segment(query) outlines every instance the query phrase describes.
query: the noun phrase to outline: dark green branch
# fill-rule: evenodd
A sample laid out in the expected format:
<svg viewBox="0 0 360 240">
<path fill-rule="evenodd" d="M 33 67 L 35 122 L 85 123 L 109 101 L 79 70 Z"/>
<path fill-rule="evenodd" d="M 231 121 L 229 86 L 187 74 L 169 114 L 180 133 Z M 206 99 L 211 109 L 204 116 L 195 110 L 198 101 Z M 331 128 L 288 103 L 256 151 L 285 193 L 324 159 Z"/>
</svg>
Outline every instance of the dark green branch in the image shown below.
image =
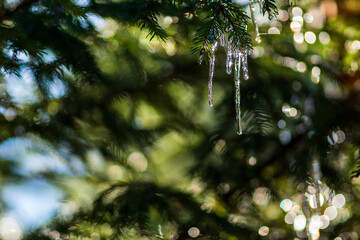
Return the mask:
<svg viewBox="0 0 360 240">
<path fill-rule="evenodd" d="M 4 9 L 0 15 L 0 22 L 8 18 L 10 18 L 18 11 L 29 7 L 34 3 L 38 1 L 39 0 L 23 0 L 23 1 L 13 8 L 9 9 L 10 10 L 6 10 Z"/>
</svg>

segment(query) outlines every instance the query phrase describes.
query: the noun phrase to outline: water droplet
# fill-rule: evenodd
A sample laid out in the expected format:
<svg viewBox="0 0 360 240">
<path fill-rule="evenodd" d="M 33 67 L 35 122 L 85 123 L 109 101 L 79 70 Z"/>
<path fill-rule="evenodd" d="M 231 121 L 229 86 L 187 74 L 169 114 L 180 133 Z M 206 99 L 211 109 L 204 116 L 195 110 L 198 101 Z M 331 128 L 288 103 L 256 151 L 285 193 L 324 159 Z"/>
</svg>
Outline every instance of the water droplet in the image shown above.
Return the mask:
<svg viewBox="0 0 360 240">
<path fill-rule="evenodd" d="M 262 42 L 259 32 L 256 36 L 255 40 L 257 43 L 261 43 L 261 40 Z"/>
<path fill-rule="evenodd" d="M 256 42 L 260 43 L 261 41 L 258 25 L 255 17 L 255 6 L 253 1 L 250 1 L 249 6 L 250 4 L 250 9 L 251 19 L 253 24 L 255 28 L 256 36 L 255 41 L 256 39 Z"/>
</svg>

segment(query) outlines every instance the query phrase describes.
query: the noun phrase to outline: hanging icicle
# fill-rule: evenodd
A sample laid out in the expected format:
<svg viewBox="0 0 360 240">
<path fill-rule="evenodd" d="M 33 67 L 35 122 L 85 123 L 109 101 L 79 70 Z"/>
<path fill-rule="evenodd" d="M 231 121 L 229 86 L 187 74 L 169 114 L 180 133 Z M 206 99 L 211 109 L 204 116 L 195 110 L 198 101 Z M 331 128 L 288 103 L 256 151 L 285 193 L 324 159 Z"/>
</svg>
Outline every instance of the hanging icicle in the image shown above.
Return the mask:
<svg viewBox="0 0 360 240">
<path fill-rule="evenodd" d="M 259 9 L 261 13 L 263 12 L 263 8 L 262 3 L 263 5 L 263 0 L 257 0 L 257 1 L 259 5 Z"/>
<path fill-rule="evenodd" d="M 248 80 L 249 79 L 248 68 L 248 59 L 247 61 L 248 55 L 248 50 L 249 49 L 246 48 L 242 49 L 241 54 L 242 67 L 243 75 L 244 80 Z"/>
<path fill-rule="evenodd" d="M 209 106 L 212 107 L 214 106 L 213 101 L 213 85 L 214 71 L 216 58 L 215 53 L 217 49 L 218 45 L 225 48 L 226 52 L 226 70 L 227 74 L 231 74 L 233 72 L 234 76 L 235 94 L 234 93 L 235 103 L 237 134 L 242 135 L 241 116 L 241 93 L 240 84 L 242 79 L 247 80 L 249 79 L 248 64 L 248 56 L 250 53 L 250 49 L 248 46 L 240 44 L 232 38 L 230 32 L 234 29 L 228 25 L 224 31 L 219 30 L 213 40 L 214 42 L 210 44 L 210 48 L 208 52 L 209 60 L 209 68 L 208 91 L 208 98 Z M 261 11 L 263 0 L 250 0 L 249 4 L 251 15 L 252 21 L 255 27 L 256 39 L 257 42 L 261 42 L 258 24 L 255 18 L 255 11 L 256 9 L 255 4 L 259 4 Z M 200 54 L 199 63 L 201 64 L 204 58 L 203 53 Z M 245 30 L 247 27 L 245 24 Z"/>
<path fill-rule="evenodd" d="M 256 18 L 255 17 L 255 13 L 256 7 L 254 1 L 255 0 L 250 0 L 249 4 L 251 16 L 252 22 L 255 28 L 255 29 L 256 34 L 255 41 L 259 43 L 261 42 L 261 39 L 259 29 Z"/>
<path fill-rule="evenodd" d="M 227 40 L 221 38 L 225 35 L 221 34 L 215 42 L 211 46 L 209 54 L 209 69 L 208 92 L 209 106 L 213 108 L 213 82 L 215 63 L 216 58 L 215 55 L 216 50 L 219 43 L 224 45 L 227 49 L 226 64 L 226 73 L 231 74 L 234 67 L 234 71 L 235 99 L 236 123 L 237 129 L 237 134 L 242 135 L 241 116 L 241 91 L 240 87 L 241 77 L 245 80 L 249 80 L 248 65 L 248 60 L 249 48 L 245 47 L 234 46 L 232 39 Z M 201 62 L 203 58 L 202 57 L 198 60 Z"/>
<path fill-rule="evenodd" d="M 211 52 L 209 54 L 209 73 L 208 88 L 208 92 L 209 106 L 212 107 L 213 107 L 213 80 L 215 63 L 216 57 L 215 58 L 215 53 L 218 43 L 219 42 L 215 41 L 211 48 Z"/>
<path fill-rule="evenodd" d="M 204 55 L 201 54 L 199 58 L 199 64 L 201 65 L 202 64 L 204 59 Z"/>
<path fill-rule="evenodd" d="M 235 95 L 235 104 L 236 116 L 236 120 L 237 134 L 240 135 L 242 134 L 241 117 L 241 91 L 240 86 L 241 72 L 242 52 L 237 49 L 236 49 L 234 53 L 234 75 Z"/>
<path fill-rule="evenodd" d="M 312 163 L 313 171 L 313 179 L 315 187 L 315 199 L 316 205 L 315 203 L 316 208 L 316 212 L 319 216 L 320 214 L 320 209 L 321 205 L 320 196 L 320 180 L 321 176 L 320 167 L 320 163 L 317 158 L 315 158 Z"/>
<path fill-rule="evenodd" d="M 232 40 L 230 39 L 227 44 L 227 49 L 226 66 L 226 70 L 227 74 L 231 74 L 233 65 L 233 49 Z"/>
</svg>

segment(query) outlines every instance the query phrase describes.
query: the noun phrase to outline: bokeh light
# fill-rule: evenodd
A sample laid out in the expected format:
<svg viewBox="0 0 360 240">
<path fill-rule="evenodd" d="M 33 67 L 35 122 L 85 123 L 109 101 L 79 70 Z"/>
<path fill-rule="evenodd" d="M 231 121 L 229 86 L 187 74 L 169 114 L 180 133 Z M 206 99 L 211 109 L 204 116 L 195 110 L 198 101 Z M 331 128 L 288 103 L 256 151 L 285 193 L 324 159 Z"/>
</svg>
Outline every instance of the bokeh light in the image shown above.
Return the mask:
<svg viewBox="0 0 360 240">
<path fill-rule="evenodd" d="M 317 196 L 315 195 L 310 195 L 308 198 L 309 204 L 311 208 L 316 209 L 318 207 L 317 204 Z M 319 197 L 320 206 L 322 206 L 323 205 L 325 200 L 323 194 L 319 194 L 318 198 Z"/>
<path fill-rule="evenodd" d="M 193 238 L 195 238 L 199 236 L 200 235 L 200 231 L 197 227 L 193 227 L 188 230 L 188 235 Z"/>
<path fill-rule="evenodd" d="M 342 194 L 337 194 L 337 196 L 336 194 L 332 200 L 332 205 L 337 208 L 341 208 L 345 205 L 346 201 L 345 196 Z"/>
<path fill-rule="evenodd" d="M 304 42 L 304 37 L 303 33 L 295 33 L 293 36 L 295 43 L 296 43 L 300 44 Z"/>
<path fill-rule="evenodd" d="M 144 155 L 142 153 L 138 152 L 135 152 L 130 154 L 127 160 L 128 164 L 132 166 L 137 170 L 141 172 L 144 172 L 147 168 L 148 164 L 146 159 Z"/>
<path fill-rule="evenodd" d="M 332 206 L 330 206 L 326 208 L 324 212 L 325 213 L 323 214 L 328 216 L 330 220 L 334 220 L 337 216 L 338 215 L 338 211 L 337 211 L 336 207 Z"/>
<path fill-rule="evenodd" d="M 306 23 L 312 23 L 314 19 L 314 17 L 311 13 L 308 13 L 304 14 L 304 19 Z"/>
<path fill-rule="evenodd" d="M 249 165 L 253 166 L 256 165 L 257 161 L 257 159 L 253 156 L 251 156 L 248 161 Z"/>
<path fill-rule="evenodd" d="M 263 236 L 267 236 L 269 233 L 269 228 L 267 226 L 263 226 L 261 227 L 260 227 L 258 231 L 259 235 Z"/>
<path fill-rule="evenodd" d="M 286 122 L 283 120 L 279 120 L 278 122 L 278 126 L 280 129 L 284 129 L 282 128 L 286 127 Z"/>
<path fill-rule="evenodd" d="M 6 216 L 1 217 L 0 222 L 0 236 L 1 236 L 3 240 L 16 240 L 21 239 L 21 237 L 23 233 L 21 228 L 18 222 L 14 216 L 8 215 Z"/>
<path fill-rule="evenodd" d="M 299 7 L 295 6 L 297 7 L 293 7 L 292 10 L 292 14 L 295 16 L 302 16 L 303 12 L 303 10 Z"/>
<path fill-rule="evenodd" d="M 281 201 L 280 206 L 285 212 L 286 212 L 290 211 L 293 205 L 291 200 L 289 199 L 285 199 Z"/>
<path fill-rule="evenodd" d="M 323 229 L 327 228 L 329 226 L 330 222 L 330 220 L 328 216 L 326 215 L 322 215 L 321 217 L 320 215 L 320 220 L 322 223 L 321 227 L 319 228 Z"/>
<path fill-rule="evenodd" d="M 289 213 L 285 215 L 284 221 L 288 224 L 293 224 L 295 220 L 296 216 L 297 215 L 293 212 L 289 212 Z"/>
<path fill-rule="evenodd" d="M 256 204 L 265 206 L 266 205 L 269 203 L 270 197 L 269 191 L 268 189 L 264 187 L 261 187 L 256 189 L 253 195 L 253 199 Z"/>
<path fill-rule="evenodd" d="M 309 31 L 305 33 L 305 41 L 310 44 L 314 44 L 316 40 L 316 35 L 312 32 Z"/>
<path fill-rule="evenodd" d="M 320 42 L 323 44 L 329 44 L 330 42 L 330 35 L 326 32 L 320 32 L 319 37 Z"/>
<path fill-rule="evenodd" d="M 304 229 L 305 229 L 306 225 L 306 217 L 303 215 L 299 215 L 295 217 L 294 222 L 294 228 L 296 231 L 300 231 Z"/>
</svg>

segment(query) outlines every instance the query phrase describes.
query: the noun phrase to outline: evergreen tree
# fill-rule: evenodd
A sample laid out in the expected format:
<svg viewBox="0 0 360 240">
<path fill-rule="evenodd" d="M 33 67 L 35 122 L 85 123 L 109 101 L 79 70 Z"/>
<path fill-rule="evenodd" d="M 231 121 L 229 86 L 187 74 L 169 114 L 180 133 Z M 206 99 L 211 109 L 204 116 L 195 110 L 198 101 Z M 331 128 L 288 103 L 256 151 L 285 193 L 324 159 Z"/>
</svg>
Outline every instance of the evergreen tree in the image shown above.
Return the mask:
<svg viewBox="0 0 360 240">
<path fill-rule="evenodd" d="M 256 11 L 249 10 L 248 1 L 214 0 L 129 0 L 125 1 L 105 0 L 78 1 L 66 0 L 21 0 L 0 2 L 0 62 L 3 86 L 0 113 L 2 146 L 16 139 L 27 139 L 26 154 L 37 153 L 50 156 L 49 161 L 66 161 L 66 171 L 43 167 L 30 172 L 21 171 L 23 161 L 13 161 L 8 153 L 1 153 L 1 184 L 19 183 L 32 179 L 45 179 L 67 192 L 63 206 L 52 222 L 40 228 L 24 232 L 24 239 L 332 239 L 357 239 L 360 233 L 358 197 L 359 155 L 359 52 L 360 48 L 359 11 L 355 0 L 337 1 L 299 0 L 295 3 L 271 0 L 251 1 Z M 223 36 L 232 48 L 251 52 L 248 61 L 249 81 L 241 81 L 241 103 L 234 100 L 234 77 L 227 74 L 228 50 L 215 45 Z M 28 99 L 17 99 L 9 83 L 28 84 L 33 83 L 27 90 L 32 96 Z M 214 108 L 208 108 L 208 69 L 213 82 Z M 241 110 L 242 135 L 236 133 L 237 117 Z M 198 58 L 205 58 L 203 65 L 198 65 Z M 14 239 L 8 237 L 0 230 L 3 239 Z"/>
</svg>

